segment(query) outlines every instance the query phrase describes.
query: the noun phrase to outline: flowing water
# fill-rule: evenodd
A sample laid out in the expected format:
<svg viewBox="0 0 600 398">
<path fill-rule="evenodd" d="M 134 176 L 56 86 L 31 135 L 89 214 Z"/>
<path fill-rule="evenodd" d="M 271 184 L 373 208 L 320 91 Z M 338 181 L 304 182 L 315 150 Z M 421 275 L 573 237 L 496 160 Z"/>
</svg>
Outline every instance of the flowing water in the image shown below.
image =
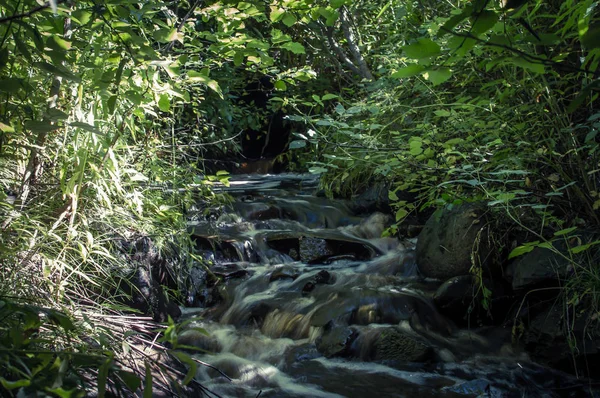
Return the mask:
<svg viewBox="0 0 600 398">
<path fill-rule="evenodd" d="M 499 328 L 479 331 L 458 329 L 437 311 L 430 297 L 440 282 L 420 279 L 413 249 L 415 242 L 380 237 L 389 219 L 381 213 L 359 216 L 352 213 L 351 204 L 314 196 L 317 179 L 304 175 L 285 174 L 274 176 L 236 176 L 228 187 L 220 188 L 232 196 L 232 204 L 208 221 L 203 217 L 190 222 L 190 231 L 196 242 L 198 254 L 211 264 L 212 279 L 203 275 L 210 282 L 191 293 L 188 302 L 197 308 L 188 308 L 184 315 L 190 320 L 180 338 L 181 343 L 202 349 L 194 356 L 214 367 L 202 367 L 195 378 L 218 397 L 385 397 L 532 396 L 587 396 L 591 389 L 571 377 L 536 364 L 510 346 L 510 332 Z"/>
</svg>

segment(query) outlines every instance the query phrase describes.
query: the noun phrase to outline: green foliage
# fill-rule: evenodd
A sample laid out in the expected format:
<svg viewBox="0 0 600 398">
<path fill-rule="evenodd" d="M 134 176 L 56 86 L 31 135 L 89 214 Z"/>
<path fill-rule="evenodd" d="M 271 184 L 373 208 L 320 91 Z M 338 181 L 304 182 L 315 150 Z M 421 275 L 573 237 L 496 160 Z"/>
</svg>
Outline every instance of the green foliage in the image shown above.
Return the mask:
<svg viewBox="0 0 600 398">
<path fill-rule="evenodd" d="M 323 186 L 331 193 L 350 194 L 363 189 L 378 178 L 392 183 L 389 198 L 395 210 L 397 223 L 427 208 L 468 201 L 485 201 L 492 211 L 517 224 L 530 237 L 530 241 L 519 241 L 508 257 L 513 258 L 539 247 L 552 247 L 552 242 L 572 235 L 575 230 L 595 229 L 600 219 L 598 193 L 598 81 L 594 76 L 600 62 L 599 50 L 593 43 L 599 18 L 596 1 L 527 2 L 512 10 L 502 9 L 496 2 L 443 4 L 417 7 L 402 1 L 350 5 L 359 26 L 361 41 L 367 44 L 370 54 L 369 62 L 378 79 L 368 85 L 354 84 L 340 92 L 340 98 L 323 113 L 306 113 L 298 119 L 308 124 L 306 133 L 298 133 L 291 147 L 323 176 Z M 573 259 L 580 271 L 569 284 L 569 293 L 582 297 L 598 280 L 594 263 L 580 256 Z M 570 255 L 595 252 L 597 241 L 593 239 L 570 247 Z M 595 294 L 593 308 L 599 308 L 600 301 Z M 490 292 L 483 290 L 483 298 L 488 301 Z"/>
</svg>

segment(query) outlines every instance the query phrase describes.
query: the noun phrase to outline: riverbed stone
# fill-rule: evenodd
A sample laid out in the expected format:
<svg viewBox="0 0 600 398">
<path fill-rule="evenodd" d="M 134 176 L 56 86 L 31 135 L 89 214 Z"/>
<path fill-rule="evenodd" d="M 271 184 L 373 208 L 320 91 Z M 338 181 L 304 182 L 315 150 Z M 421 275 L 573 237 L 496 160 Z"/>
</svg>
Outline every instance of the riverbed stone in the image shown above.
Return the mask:
<svg viewBox="0 0 600 398">
<path fill-rule="evenodd" d="M 337 253 L 331 249 L 328 245 L 325 239 L 309 237 L 304 237 L 300 238 L 299 243 L 299 253 L 301 262 L 309 263 L 319 259 L 335 255 Z"/>
<path fill-rule="evenodd" d="M 486 207 L 480 204 L 469 203 L 440 210 L 430 217 L 419 236 L 416 249 L 417 261 L 420 272 L 427 277 L 442 279 L 448 279 L 452 277 L 468 274 L 472 264 L 472 254 L 476 255 L 478 264 L 484 265 L 488 263 L 491 251 L 487 244 L 488 238 L 486 224 L 487 220 Z"/>
<path fill-rule="evenodd" d="M 388 360 L 414 362 L 423 361 L 429 358 L 433 352 L 431 347 L 416 337 L 404 331 L 397 327 L 392 327 L 383 329 L 374 345 L 374 360 Z"/>
<path fill-rule="evenodd" d="M 178 346 L 188 346 L 184 348 L 192 352 L 201 353 L 203 352 L 216 353 L 220 352 L 222 348 L 219 342 L 213 337 L 209 335 L 206 331 L 201 328 L 191 328 L 183 331 L 177 336 L 177 342 Z"/>
<path fill-rule="evenodd" d="M 463 275 L 450 278 L 447 280 L 438 288 L 433 297 L 434 302 L 439 310 L 445 315 L 450 317 L 454 320 L 463 316 L 467 311 L 470 306 L 474 303 L 477 291 L 476 283 L 478 278 L 472 275 Z"/>
<path fill-rule="evenodd" d="M 587 311 L 580 311 L 576 313 L 568 312 L 561 305 L 555 305 L 542 311 L 532 318 L 525 331 L 524 338 L 527 350 L 534 358 L 551 366 L 569 372 L 574 371 L 573 366 L 577 367 L 578 373 L 596 378 L 600 376 L 600 368 L 588 365 L 600 359 L 600 332 L 596 318 L 598 314 Z"/>
<path fill-rule="evenodd" d="M 339 324 L 332 322 L 326 325 L 322 335 L 315 342 L 318 351 L 326 357 L 342 356 L 346 355 L 350 344 L 356 336 L 354 329 L 344 324 Z"/>
<path fill-rule="evenodd" d="M 513 290 L 527 288 L 542 284 L 545 282 L 561 280 L 565 278 L 572 267 L 568 259 L 553 250 L 538 247 L 523 256 L 508 267 L 508 273 L 512 275 L 512 284 Z M 558 250 L 565 249 L 563 244 Z"/>
</svg>

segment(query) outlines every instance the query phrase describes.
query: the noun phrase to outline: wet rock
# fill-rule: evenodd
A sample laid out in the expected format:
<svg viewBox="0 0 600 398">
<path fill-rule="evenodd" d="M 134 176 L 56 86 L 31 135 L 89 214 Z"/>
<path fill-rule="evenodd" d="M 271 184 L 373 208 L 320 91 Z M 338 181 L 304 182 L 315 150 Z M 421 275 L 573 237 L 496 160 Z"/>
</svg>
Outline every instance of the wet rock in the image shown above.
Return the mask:
<svg viewBox="0 0 600 398">
<path fill-rule="evenodd" d="M 320 284 L 330 284 L 334 283 L 334 279 L 329 272 L 325 270 L 321 270 L 305 284 L 301 291 L 304 293 L 308 293 L 314 290 L 315 287 Z"/>
<path fill-rule="evenodd" d="M 222 299 L 217 288 L 214 287 L 218 279 L 214 275 L 210 273 L 203 267 L 197 265 L 191 267 L 189 271 L 186 284 L 187 290 L 182 293 L 186 299 L 185 304 L 189 307 L 209 307 L 219 303 Z"/>
<path fill-rule="evenodd" d="M 398 361 L 415 362 L 424 361 L 431 357 L 433 353 L 432 347 L 426 344 L 420 339 L 413 335 L 397 327 L 391 327 L 387 328 L 377 328 L 370 331 L 376 335 L 372 344 L 371 351 L 371 360 L 385 360 Z"/>
<path fill-rule="evenodd" d="M 355 213 L 370 213 L 377 211 L 390 212 L 389 197 L 389 187 L 383 183 L 376 183 L 371 186 L 364 192 L 352 200 L 352 208 Z M 400 195 L 402 193 L 396 193 Z"/>
<path fill-rule="evenodd" d="M 218 341 L 213 337 L 212 337 L 204 330 L 200 328 L 192 328 L 182 331 L 177 337 L 177 344 L 179 348 L 184 348 L 191 351 L 198 352 L 219 353 L 222 348 Z M 186 347 L 180 347 L 182 346 L 188 346 Z"/>
<path fill-rule="evenodd" d="M 512 276 L 512 285 L 513 289 L 521 289 L 539 285 L 545 282 L 556 281 L 564 279 L 572 268 L 568 260 L 559 254 L 547 248 L 534 248 L 531 252 L 526 254 L 509 266 L 509 272 Z M 564 250 L 564 243 L 561 248 L 558 250 Z"/>
<path fill-rule="evenodd" d="M 450 278 L 439 287 L 435 293 L 433 298 L 436 305 L 442 313 L 453 318 L 453 320 L 462 318 L 466 313 L 469 307 L 474 303 L 477 291 L 476 282 L 476 277 L 471 275 L 465 275 Z"/>
<path fill-rule="evenodd" d="M 131 294 L 132 300 L 130 304 L 132 308 L 135 308 L 143 313 L 151 315 L 156 322 L 166 322 L 168 318 L 177 319 L 181 316 L 181 311 L 178 305 L 169 299 L 168 295 L 164 291 L 162 286 L 154 279 L 150 275 L 147 269 L 140 267 L 135 271 L 133 278 L 130 281 L 132 290 Z"/>
<path fill-rule="evenodd" d="M 345 356 L 352 341 L 357 336 L 354 330 L 346 325 L 337 324 L 331 321 L 325 328 L 322 335 L 315 342 L 318 351 L 326 357 Z"/>
<path fill-rule="evenodd" d="M 171 289 L 177 289 L 176 271 L 181 265 L 181 260 L 176 248 L 168 247 L 160 251 L 149 237 L 143 236 L 128 240 L 120 241 L 120 248 L 129 264 L 130 268 L 124 271 L 127 275 L 124 291 L 131 296 L 131 300 L 124 303 L 146 314 L 151 315 L 157 322 L 165 322 L 170 317 L 176 320 L 181 314 L 179 307 L 166 293 L 164 287 Z"/>
<path fill-rule="evenodd" d="M 294 364 L 297 362 L 308 361 L 322 356 L 314 345 L 310 343 L 305 344 L 295 345 L 290 347 L 286 353 L 286 363 L 290 364 Z"/>
<path fill-rule="evenodd" d="M 300 274 L 297 269 L 291 266 L 282 266 L 277 268 L 270 274 L 269 281 L 271 282 L 283 279 L 288 279 L 295 280 Z"/>
<path fill-rule="evenodd" d="M 299 240 L 299 255 L 301 261 L 307 263 L 311 263 L 317 260 L 328 257 L 338 254 L 330 248 L 326 240 L 321 238 L 304 237 Z"/>
<path fill-rule="evenodd" d="M 536 359 L 564 371 L 572 372 L 576 371 L 580 374 L 587 374 L 596 378 L 600 376 L 600 369 L 588 365 L 600 357 L 600 332 L 597 327 L 596 321 L 592 320 L 593 315 L 587 312 L 572 313 L 569 309 L 568 313 L 563 306 L 555 305 L 533 317 L 525 332 L 524 338 L 527 350 Z"/>
<path fill-rule="evenodd" d="M 376 212 L 371 215 L 367 218 L 362 221 L 358 226 L 349 227 L 345 227 L 345 230 L 360 238 L 367 239 L 371 239 L 380 238 L 384 230 L 390 225 L 392 221 L 392 217 L 386 214 Z"/>
<path fill-rule="evenodd" d="M 488 262 L 491 251 L 487 245 L 488 238 L 486 230 L 486 207 L 476 204 L 466 204 L 442 210 L 432 215 L 426 224 L 418 239 L 416 251 L 419 270 L 424 276 L 433 278 L 446 279 L 456 276 L 468 274 L 472 264 L 471 258 L 472 254 L 477 255 L 477 262 L 485 266 Z"/>
<path fill-rule="evenodd" d="M 260 331 L 265 335 L 272 338 L 280 338 L 284 337 L 294 339 L 300 339 L 307 338 L 309 334 L 310 324 L 306 316 L 296 312 L 276 309 L 268 313 L 268 314 L 265 318 Z"/>
</svg>

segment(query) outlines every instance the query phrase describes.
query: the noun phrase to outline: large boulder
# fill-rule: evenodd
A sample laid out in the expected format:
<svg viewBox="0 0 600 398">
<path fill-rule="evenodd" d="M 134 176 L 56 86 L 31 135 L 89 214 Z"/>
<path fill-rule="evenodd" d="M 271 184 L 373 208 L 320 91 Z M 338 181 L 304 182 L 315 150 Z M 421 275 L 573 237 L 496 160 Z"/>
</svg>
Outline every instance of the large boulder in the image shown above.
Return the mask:
<svg viewBox="0 0 600 398">
<path fill-rule="evenodd" d="M 424 276 L 441 279 L 447 279 L 457 276 L 469 274 L 472 265 L 472 256 L 476 258 L 477 264 L 484 266 L 488 263 L 491 251 L 488 245 L 486 206 L 478 204 L 462 204 L 464 205 L 450 207 L 437 212 L 429 218 L 423 230 L 419 235 L 416 249 L 417 263 L 420 271 Z"/>
<path fill-rule="evenodd" d="M 523 256 L 508 267 L 508 273 L 512 278 L 512 286 L 514 290 L 519 289 L 535 287 L 552 281 L 556 282 L 565 278 L 572 267 L 568 258 L 568 254 L 562 255 L 555 251 L 545 248 L 538 247 Z M 566 253 L 564 244 L 560 244 L 557 249 Z"/>
</svg>

